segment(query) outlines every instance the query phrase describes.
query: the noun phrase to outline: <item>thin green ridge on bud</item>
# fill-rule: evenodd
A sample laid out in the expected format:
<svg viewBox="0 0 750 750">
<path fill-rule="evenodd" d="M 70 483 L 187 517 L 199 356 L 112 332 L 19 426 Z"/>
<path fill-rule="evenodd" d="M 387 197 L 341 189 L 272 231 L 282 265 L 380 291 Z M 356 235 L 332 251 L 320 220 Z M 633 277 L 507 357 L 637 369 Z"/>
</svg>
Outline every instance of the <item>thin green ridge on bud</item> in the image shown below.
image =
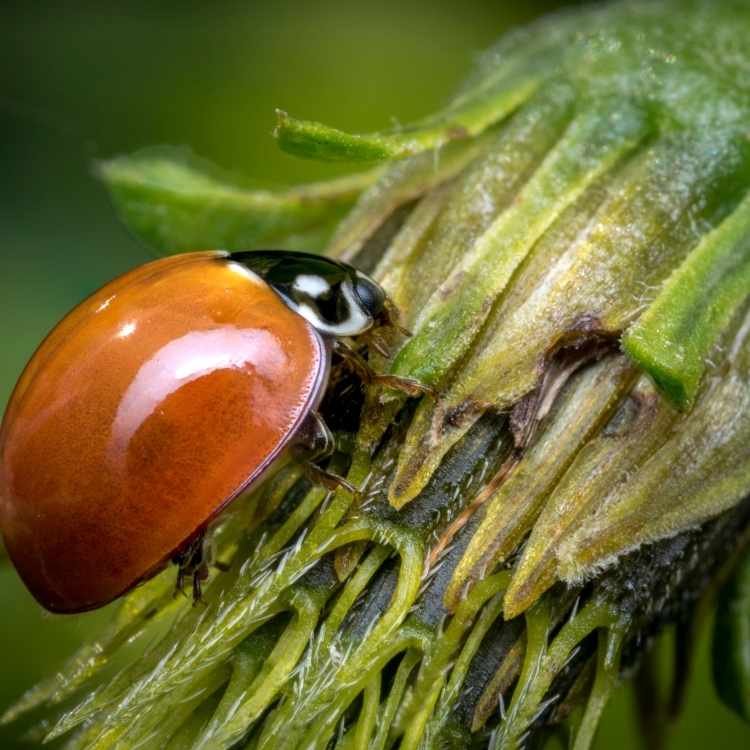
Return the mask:
<svg viewBox="0 0 750 750">
<path fill-rule="evenodd" d="M 479 153 L 484 150 L 486 140 L 492 137 L 492 130 L 479 138 L 456 142 L 448 145 L 437 154 L 429 152 L 414 158 L 387 165 L 379 178 L 365 191 L 352 209 L 337 227 L 327 248 L 328 254 L 350 260 L 357 254 L 377 230 L 403 205 L 420 198 L 457 175 Z"/>
<path fill-rule="evenodd" d="M 623 345 L 626 352 L 651 375 L 668 398 L 680 409 L 688 410 L 694 402 L 709 359 L 722 333 L 735 317 L 740 306 L 750 298 L 750 195 L 748 195 L 731 215 L 705 237 L 667 281 L 654 302 L 623 337 Z"/>
</svg>

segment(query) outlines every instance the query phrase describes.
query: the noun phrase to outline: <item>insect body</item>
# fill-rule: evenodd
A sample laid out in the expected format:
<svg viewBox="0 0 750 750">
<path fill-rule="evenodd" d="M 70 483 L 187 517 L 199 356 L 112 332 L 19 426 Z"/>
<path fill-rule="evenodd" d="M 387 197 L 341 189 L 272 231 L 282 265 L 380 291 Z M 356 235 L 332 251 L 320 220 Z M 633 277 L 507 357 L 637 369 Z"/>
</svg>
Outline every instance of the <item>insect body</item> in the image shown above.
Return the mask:
<svg viewBox="0 0 750 750">
<path fill-rule="evenodd" d="M 160 570 L 172 558 L 193 577 L 197 595 L 206 572 L 200 542 L 204 529 L 220 510 L 259 479 L 285 448 L 293 446 L 298 456 L 312 460 L 330 449 L 330 435 L 316 410 L 327 383 L 332 350 L 340 337 L 356 336 L 388 321 L 387 300 L 379 285 L 350 266 L 310 254 L 261 251 L 242 253 L 205 252 L 175 256 L 139 267 L 102 288 L 63 319 L 37 350 L 17 384 L 0 429 L 0 524 L 9 554 L 28 588 L 42 605 L 55 612 L 77 612 L 102 606 Z M 331 485 L 342 481 L 313 465 L 313 476 Z M 385 378 L 389 384 L 418 393 L 418 384 Z M 368 376 L 367 366 L 354 352 L 341 349 Z"/>
</svg>

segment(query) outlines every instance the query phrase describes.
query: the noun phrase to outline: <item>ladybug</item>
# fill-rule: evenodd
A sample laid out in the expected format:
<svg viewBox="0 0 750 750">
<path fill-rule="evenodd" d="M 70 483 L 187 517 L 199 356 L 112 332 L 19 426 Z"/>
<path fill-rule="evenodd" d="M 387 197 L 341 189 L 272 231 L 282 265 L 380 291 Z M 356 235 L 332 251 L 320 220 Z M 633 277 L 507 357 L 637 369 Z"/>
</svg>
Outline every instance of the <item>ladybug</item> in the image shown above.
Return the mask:
<svg viewBox="0 0 750 750">
<path fill-rule="evenodd" d="M 372 373 L 365 359 L 342 340 L 364 334 L 366 343 L 378 347 L 377 327 L 397 324 L 390 302 L 377 282 L 347 264 L 312 254 L 281 251 L 211 252 L 177 255 L 143 265 L 109 283 L 70 312 L 49 334 L 24 370 L 10 400 L 0 430 L 0 527 L 11 559 L 33 596 L 50 612 L 75 613 L 100 607 L 162 570 L 171 559 L 179 565 L 178 586 L 191 574 L 196 599 L 208 571 L 202 542 L 208 526 L 231 501 L 254 485 L 286 449 L 304 463 L 310 476 L 330 487 L 354 488 L 316 464 L 333 450 L 333 438 L 317 410 L 329 378 L 332 353 L 336 351 L 368 382 L 379 381 L 415 396 L 426 390 L 414 381 Z"/>
</svg>

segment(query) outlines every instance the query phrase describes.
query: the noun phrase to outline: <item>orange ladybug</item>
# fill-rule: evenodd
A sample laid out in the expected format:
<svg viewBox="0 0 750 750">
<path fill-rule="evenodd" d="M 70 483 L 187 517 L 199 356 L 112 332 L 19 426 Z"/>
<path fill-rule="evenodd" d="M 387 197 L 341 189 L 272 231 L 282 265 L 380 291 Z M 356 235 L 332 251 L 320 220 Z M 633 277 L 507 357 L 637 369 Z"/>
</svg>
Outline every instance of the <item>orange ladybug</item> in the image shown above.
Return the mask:
<svg viewBox="0 0 750 750">
<path fill-rule="evenodd" d="M 146 264 L 109 283 L 74 309 L 52 331 L 30 360 L 12 395 L 0 429 L 0 526 L 10 558 L 34 597 L 48 610 L 69 614 L 103 606 L 160 570 L 172 559 L 180 565 L 178 580 L 192 574 L 195 597 L 200 598 L 200 581 L 208 575 L 202 541 L 207 526 L 225 506 L 259 480 L 286 447 L 307 461 L 311 476 L 330 485 L 347 483 L 313 464 L 332 450 L 331 434 L 316 411 L 328 381 L 332 350 L 337 349 L 367 380 L 378 379 L 414 394 L 424 390 L 415 382 L 372 374 L 364 360 L 339 340 L 391 322 L 387 297 L 375 281 L 348 265 L 316 255 L 280 251 L 228 252 L 187 253 Z"/>
</svg>

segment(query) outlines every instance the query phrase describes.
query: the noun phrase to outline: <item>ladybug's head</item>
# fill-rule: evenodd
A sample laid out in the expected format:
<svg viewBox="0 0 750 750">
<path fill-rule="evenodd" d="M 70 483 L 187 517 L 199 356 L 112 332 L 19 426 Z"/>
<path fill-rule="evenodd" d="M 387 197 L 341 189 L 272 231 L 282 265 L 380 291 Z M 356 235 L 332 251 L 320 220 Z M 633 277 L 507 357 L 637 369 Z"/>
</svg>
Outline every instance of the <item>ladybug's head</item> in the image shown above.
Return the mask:
<svg viewBox="0 0 750 750">
<path fill-rule="evenodd" d="M 363 310 L 366 311 L 373 320 L 380 316 L 385 307 L 386 301 L 386 295 L 382 287 L 369 277 L 359 271 L 355 271 L 354 290 Z"/>
</svg>

